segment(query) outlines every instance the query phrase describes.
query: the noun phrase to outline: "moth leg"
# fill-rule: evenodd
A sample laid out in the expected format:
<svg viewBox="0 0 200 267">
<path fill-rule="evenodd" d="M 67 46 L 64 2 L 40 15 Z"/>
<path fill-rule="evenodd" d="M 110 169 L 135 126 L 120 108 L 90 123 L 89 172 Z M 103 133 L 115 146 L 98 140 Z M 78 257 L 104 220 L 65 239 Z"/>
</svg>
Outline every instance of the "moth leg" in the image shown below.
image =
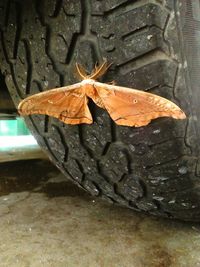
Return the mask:
<svg viewBox="0 0 200 267">
<path fill-rule="evenodd" d="M 117 84 L 115 80 L 113 80 L 107 83 L 109 85 L 116 85 Z"/>
</svg>

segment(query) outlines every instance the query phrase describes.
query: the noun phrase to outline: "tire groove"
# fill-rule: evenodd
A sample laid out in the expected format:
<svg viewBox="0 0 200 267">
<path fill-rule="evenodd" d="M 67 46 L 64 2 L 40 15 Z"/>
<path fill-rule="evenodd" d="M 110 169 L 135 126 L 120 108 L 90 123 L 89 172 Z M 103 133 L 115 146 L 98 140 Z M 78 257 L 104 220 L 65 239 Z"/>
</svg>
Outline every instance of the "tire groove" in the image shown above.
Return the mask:
<svg viewBox="0 0 200 267">
<path fill-rule="evenodd" d="M 124 7 L 128 7 L 126 6 L 130 5 L 130 1 L 128 0 L 124 2 L 116 6 L 115 6 L 109 10 L 104 12 L 104 16 L 105 14 L 106 16 L 112 14 L 113 12 L 117 13 L 116 12 L 124 8 Z M 139 2 L 141 0 L 135 0 L 135 3 Z M 133 8 L 134 10 L 134 7 Z"/>
<path fill-rule="evenodd" d="M 160 166 L 158 167 L 163 166 L 167 164 L 178 160 L 183 158 L 184 156 L 188 156 L 187 154 L 183 154 L 181 155 L 176 157 L 172 159 L 164 161 L 161 163 L 157 163 L 153 165 L 145 165 L 144 168 L 149 171 L 150 170 L 154 168 L 158 168 L 156 167 Z"/>
<path fill-rule="evenodd" d="M 16 14 L 16 32 L 15 36 L 14 45 L 13 58 L 16 59 L 17 57 L 19 43 L 21 35 L 22 27 L 22 20 L 21 22 L 22 14 L 23 10 L 21 4 L 20 5 L 17 1 L 15 4 Z"/>
<path fill-rule="evenodd" d="M 17 93 L 21 100 L 22 98 L 23 100 L 23 96 L 21 92 L 17 83 L 16 76 L 15 78 L 15 73 L 13 64 L 10 60 L 8 56 L 7 49 L 6 51 L 6 46 L 4 42 L 4 36 L 3 31 L 0 30 L 0 34 L 1 38 L 2 47 L 5 57 L 6 61 L 8 64 L 10 68 L 10 71 L 14 85 L 16 89 Z M 6 72 L 6 74 L 6 80 L 8 77 Z"/>
<path fill-rule="evenodd" d="M 30 45 L 28 41 L 29 40 L 23 39 L 22 41 L 24 45 L 26 56 L 25 56 L 28 68 L 27 69 L 27 76 L 26 85 L 25 94 L 27 95 L 31 94 L 30 93 L 32 78 L 33 66 L 32 61 L 31 50 Z"/>
<path fill-rule="evenodd" d="M 86 0 L 80 0 L 81 6 L 81 11 L 80 28 L 79 33 L 75 33 L 73 34 L 71 42 L 70 41 L 68 52 L 66 56 L 65 63 L 69 65 L 73 62 L 74 54 L 76 50 L 78 42 L 80 41 L 81 36 L 85 36 L 84 35 L 88 30 L 88 24 L 87 26 L 88 20 L 88 6 L 85 1 L 88 1 Z"/>
<path fill-rule="evenodd" d="M 167 139 L 163 141 L 152 144 L 149 144 L 148 147 L 152 149 L 153 148 L 160 145 L 166 144 L 168 142 L 172 142 L 177 140 L 181 140 L 184 139 L 184 135 L 183 137 L 177 137 L 172 139 L 171 137 L 171 139 Z"/>
<path fill-rule="evenodd" d="M 121 37 L 122 40 L 125 41 L 130 38 L 132 38 L 136 35 L 142 34 L 146 32 L 147 32 L 153 28 L 158 29 L 161 31 L 163 30 L 158 26 L 154 24 L 150 25 L 152 26 L 147 25 L 143 26 L 140 28 L 134 29 L 136 30 L 130 31 L 130 32 L 123 35 Z"/>
<path fill-rule="evenodd" d="M 108 16 L 109 15 L 113 13 L 113 12 L 117 13 L 118 11 L 120 14 L 121 9 L 128 6 L 129 5 L 131 5 L 131 9 L 127 11 L 129 12 L 142 7 L 146 6 L 155 5 L 160 7 L 168 13 L 170 13 L 170 10 L 166 7 L 165 7 L 158 2 L 153 0 L 135 0 L 134 3 L 130 3 L 132 2 L 128 0 L 126 2 L 119 5 L 109 10 L 104 12 L 104 15 Z M 123 12 L 122 14 L 124 14 Z"/>
<path fill-rule="evenodd" d="M 176 92 L 177 90 L 177 83 L 179 75 L 180 70 L 180 66 L 178 65 L 176 70 L 175 75 L 173 87 L 173 92 L 172 90 L 174 98 L 179 104 L 180 106 L 180 101 L 178 97 L 177 96 Z M 187 140 L 187 136 L 189 123 L 189 118 L 186 118 L 186 124 L 185 128 L 184 139 L 183 138 L 185 146 L 188 147 L 189 151 L 190 149 L 190 154 L 193 154 L 193 150 L 192 147 Z"/>
<path fill-rule="evenodd" d="M 49 116 L 47 115 L 45 115 L 44 124 L 44 133 L 48 133 L 49 127 Z"/>
<path fill-rule="evenodd" d="M 170 15 L 168 15 L 164 26 L 163 35 L 163 40 L 166 42 L 169 49 L 170 54 L 172 57 L 172 48 L 170 43 L 165 36 L 166 36 L 166 32 L 170 21 Z"/>
<path fill-rule="evenodd" d="M 117 128 L 115 123 L 110 119 L 110 124 L 111 136 L 112 142 L 116 142 L 117 140 Z"/>
<path fill-rule="evenodd" d="M 62 8 L 63 4 L 63 0 L 56 0 L 54 13 L 53 14 L 51 17 L 56 18 L 59 14 Z"/>
<path fill-rule="evenodd" d="M 5 18 L 4 23 L 6 29 L 8 26 L 10 12 L 11 0 L 7 0 L 7 2 L 5 10 Z"/>
</svg>

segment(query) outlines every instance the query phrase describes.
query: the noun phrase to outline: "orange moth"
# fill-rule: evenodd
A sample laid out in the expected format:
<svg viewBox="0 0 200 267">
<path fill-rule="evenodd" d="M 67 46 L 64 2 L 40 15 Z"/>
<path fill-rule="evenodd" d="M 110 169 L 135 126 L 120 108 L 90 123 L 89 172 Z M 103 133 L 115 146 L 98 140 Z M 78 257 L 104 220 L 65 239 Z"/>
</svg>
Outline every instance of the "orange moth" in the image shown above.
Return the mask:
<svg viewBox="0 0 200 267">
<path fill-rule="evenodd" d="M 107 111 L 114 122 L 119 125 L 140 127 L 149 124 L 151 120 L 160 117 L 172 117 L 176 119 L 182 119 L 186 118 L 185 113 L 174 103 L 162 97 L 149 93 L 134 89 L 108 84 L 98 82 L 96 79 L 102 76 L 106 72 L 110 65 L 105 62 L 99 66 L 96 66 L 90 75 L 87 74 L 83 67 L 78 64 L 76 66 L 79 75 L 82 80 L 81 82 L 75 84 L 54 89 L 33 95 L 21 101 L 18 107 L 19 113 L 23 116 L 34 114 L 43 114 L 55 117 L 67 124 L 80 124 L 82 123 L 91 124 L 93 121 L 88 105 L 88 98 L 91 98 L 95 104 Z"/>
</svg>

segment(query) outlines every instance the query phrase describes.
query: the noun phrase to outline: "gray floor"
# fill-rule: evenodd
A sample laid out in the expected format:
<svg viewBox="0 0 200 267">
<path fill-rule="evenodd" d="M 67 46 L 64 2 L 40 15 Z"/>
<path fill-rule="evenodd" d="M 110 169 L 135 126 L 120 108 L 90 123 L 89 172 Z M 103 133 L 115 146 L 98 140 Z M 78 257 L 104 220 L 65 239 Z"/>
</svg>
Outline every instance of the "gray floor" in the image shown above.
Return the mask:
<svg viewBox="0 0 200 267">
<path fill-rule="evenodd" d="M 200 225 L 191 223 L 184 223 L 160 219 L 115 206 L 89 196 L 76 186 L 66 180 L 48 161 L 42 160 L 25 161 L 0 163 L 0 245 L 0 267 L 43 267 L 69 267 L 73 266 L 90 267 L 110 267 L 114 266 L 125 267 L 176 267 L 200 267 Z"/>
</svg>

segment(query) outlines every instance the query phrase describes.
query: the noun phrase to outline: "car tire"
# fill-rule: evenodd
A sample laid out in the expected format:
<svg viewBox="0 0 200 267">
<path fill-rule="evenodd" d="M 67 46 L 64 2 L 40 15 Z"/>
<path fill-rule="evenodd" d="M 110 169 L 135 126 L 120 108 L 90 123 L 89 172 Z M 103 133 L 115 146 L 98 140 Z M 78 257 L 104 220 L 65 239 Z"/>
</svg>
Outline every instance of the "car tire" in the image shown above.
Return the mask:
<svg viewBox="0 0 200 267">
<path fill-rule="evenodd" d="M 41 115 L 32 115 L 25 119 L 26 123 L 38 142 L 54 163 L 64 174 L 93 195 L 126 207 L 163 217 L 194 221 L 200 221 L 200 196 L 199 192 L 200 180 L 199 148 L 200 126 L 199 120 L 200 108 L 199 102 L 200 68 L 200 12 L 199 1 L 161 0 L 153 1 L 101 0 L 42 1 L 34 0 L 0 0 L 0 29 L 1 33 L 0 56 L 0 66 L 8 89 L 16 106 L 21 100 L 30 95 L 53 88 L 76 83 L 77 79 L 74 70 L 75 63 L 80 62 L 90 73 L 95 63 L 106 59 L 113 64 L 101 81 L 108 82 L 113 80 L 119 85 L 144 90 L 167 98 L 179 105 L 187 115 L 187 120 L 175 120 L 171 118 L 160 118 L 153 121 L 148 126 L 138 128 L 118 126 L 111 120 L 106 112 L 90 102 L 88 103 L 95 122 L 91 125 L 67 125 L 54 118 Z"/>
</svg>

